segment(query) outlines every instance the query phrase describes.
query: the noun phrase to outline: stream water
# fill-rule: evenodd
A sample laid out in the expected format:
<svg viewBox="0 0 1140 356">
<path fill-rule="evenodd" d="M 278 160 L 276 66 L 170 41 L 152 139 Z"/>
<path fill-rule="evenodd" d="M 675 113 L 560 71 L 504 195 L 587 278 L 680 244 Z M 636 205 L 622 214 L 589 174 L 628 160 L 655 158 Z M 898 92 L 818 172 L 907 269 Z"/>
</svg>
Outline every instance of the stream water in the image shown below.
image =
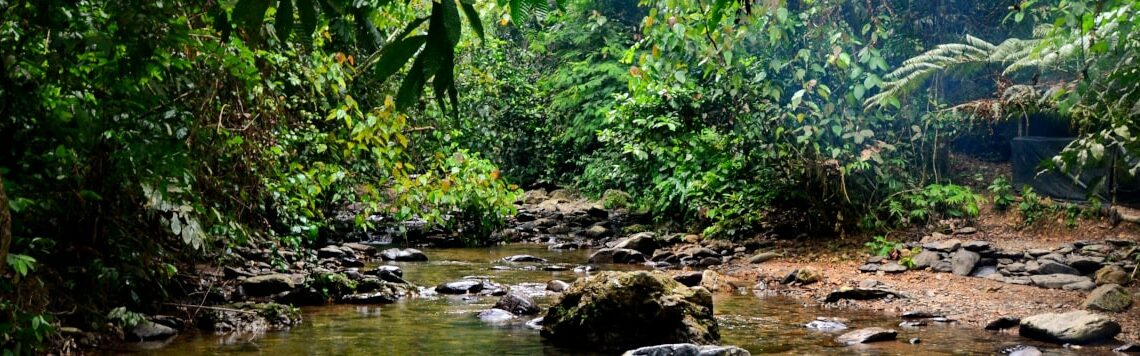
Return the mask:
<svg viewBox="0 0 1140 356">
<path fill-rule="evenodd" d="M 390 305 L 364 306 L 341 305 L 305 308 L 303 324 L 288 331 L 251 335 L 183 334 L 162 348 L 140 352 L 155 355 L 245 354 L 288 355 L 433 355 L 456 354 L 505 355 L 561 355 L 582 353 L 545 344 L 537 331 L 526 326 L 527 317 L 500 324 L 487 324 L 474 315 L 493 306 L 498 297 L 469 298 L 440 295 L 414 298 Z M 866 311 L 832 310 L 804 304 L 790 298 L 719 294 L 714 299 L 715 311 L 720 325 L 723 344 L 740 346 L 755 354 L 860 354 L 883 355 L 948 354 L 994 354 L 1005 347 L 1020 344 L 1036 345 L 1048 354 L 1070 354 L 1074 351 L 1019 338 L 1014 334 L 989 332 L 950 325 L 932 325 L 914 329 L 900 328 L 896 317 Z M 403 268 L 405 279 L 422 286 L 431 286 L 471 275 L 490 275 L 495 282 L 512 286 L 512 290 L 528 290 L 539 294 L 549 279 L 573 280 L 583 275 L 572 271 L 524 270 L 527 265 L 498 262 L 501 257 L 519 254 L 530 254 L 548 259 L 550 263 L 579 264 L 586 260 L 589 251 L 549 251 L 540 245 L 511 245 L 491 248 L 424 249 L 431 262 L 394 263 Z M 852 328 L 879 326 L 899 330 L 899 341 L 847 347 L 832 341 L 837 334 L 808 330 L 802 325 L 818 316 L 847 318 Z M 541 305 L 549 305 L 549 295 L 534 298 Z M 922 342 L 914 346 L 906 341 L 918 337 Z M 497 270 L 493 266 L 508 266 L 510 270 Z M 1084 349 L 1081 354 L 1099 350 Z"/>
</svg>

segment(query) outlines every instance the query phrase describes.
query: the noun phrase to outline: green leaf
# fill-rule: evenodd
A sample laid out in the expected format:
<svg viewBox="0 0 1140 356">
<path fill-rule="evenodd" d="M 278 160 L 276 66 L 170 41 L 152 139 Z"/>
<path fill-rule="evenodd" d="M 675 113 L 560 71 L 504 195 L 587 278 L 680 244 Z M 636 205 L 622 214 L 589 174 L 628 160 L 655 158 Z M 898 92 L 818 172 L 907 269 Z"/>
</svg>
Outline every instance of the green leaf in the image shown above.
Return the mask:
<svg viewBox="0 0 1140 356">
<path fill-rule="evenodd" d="M 401 85 L 397 93 L 396 100 L 396 105 L 398 109 L 404 109 L 412 106 L 416 101 L 423 90 L 426 80 L 424 72 L 424 56 L 420 55 L 414 62 L 407 75 Z"/>
<path fill-rule="evenodd" d="M 480 20 L 478 11 L 474 7 L 472 3 L 462 2 L 462 8 L 466 17 L 467 17 L 469 24 L 472 29 L 482 42 L 485 36 L 482 21 Z"/>
<path fill-rule="evenodd" d="M 276 11 L 274 27 L 279 40 L 283 41 L 288 39 L 293 29 L 294 17 L 293 0 L 279 0 Z"/>
<path fill-rule="evenodd" d="M 312 35 L 316 28 L 317 24 L 317 10 L 314 5 L 313 0 L 296 0 L 296 9 L 300 19 L 300 27 L 298 30 L 298 35 L 302 43 L 309 47 L 312 43 Z"/>
<path fill-rule="evenodd" d="M 709 13 L 707 24 L 707 28 L 711 30 L 717 28 L 719 24 L 723 17 L 723 11 L 729 0 L 714 0 Z"/>
<path fill-rule="evenodd" d="M 426 35 L 415 36 L 404 38 L 386 46 L 382 51 L 381 56 L 376 65 L 376 75 L 379 82 L 383 82 L 406 64 L 411 58 L 424 44 L 428 36 Z"/>
<path fill-rule="evenodd" d="M 433 16 L 435 16 L 434 7 L 439 6 L 441 10 L 443 30 L 446 35 L 447 43 L 452 47 L 458 44 L 461 38 L 462 28 L 459 12 L 455 1 L 449 0 L 444 0 L 437 3 L 433 3 Z"/>
<path fill-rule="evenodd" d="M 233 12 L 236 25 L 243 26 L 248 31 L 256 31 L 256 27 L 260 26 L 264 20 L 265 15 L 270 5 L 270 0 L 239 0 L 235 6 Z"/>
</svg>

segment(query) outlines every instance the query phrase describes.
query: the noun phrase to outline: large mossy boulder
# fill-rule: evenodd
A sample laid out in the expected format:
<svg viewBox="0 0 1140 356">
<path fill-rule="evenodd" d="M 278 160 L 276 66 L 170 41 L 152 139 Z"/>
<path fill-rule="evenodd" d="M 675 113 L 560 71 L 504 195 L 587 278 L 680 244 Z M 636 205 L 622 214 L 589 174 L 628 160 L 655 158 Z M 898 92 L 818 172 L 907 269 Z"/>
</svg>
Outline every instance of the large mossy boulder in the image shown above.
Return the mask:
<svg viewBox="0 0 1140 356">
<path fill-rule="evenodd" d="M 572 347 L 584 347 L 607 351 L 620 351 L 646 346 L 675 343 L 711 344 L 719 340 L 718 326 L 714 317 L 711 293 L 702 288 L 691 288 L 678 283 L 668 275 L 657 271 L 619 272 L 608 271 L 575 281 L 557 302 L 548 311 L 543 320 L 542 335 L 554 344 Z"/>
</svg>

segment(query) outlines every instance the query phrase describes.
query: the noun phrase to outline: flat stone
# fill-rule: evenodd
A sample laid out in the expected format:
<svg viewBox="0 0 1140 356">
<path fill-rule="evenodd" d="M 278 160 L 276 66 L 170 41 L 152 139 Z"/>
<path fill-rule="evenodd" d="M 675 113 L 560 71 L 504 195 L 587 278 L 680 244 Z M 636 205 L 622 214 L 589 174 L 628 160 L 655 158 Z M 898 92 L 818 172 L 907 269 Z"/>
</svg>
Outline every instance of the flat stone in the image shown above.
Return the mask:
<svg viewBox="0 0 1140 356">
<path fill-rule="evenodd" d="M 381 256 L 384 260 L 403 261 L 426 261 L 429 259 L 421 250 L 410 248 L 403 249 L 391 248 L 381 252 Z"/>
<path fill-rule="evenodd" d="M 131 341 L 146 341 L 165 340 L 177 334 L 176 330 L 170 327 L 147 320 L 143 320 L 125 333 L 124 336 Z"/>
<path fill-rule="evenodd" d="M 706 257 L 719 257 L 720 255 L 715 251 L 709 248 L 703 247 L 694 247 L 686 250 L 682 253 L 684 254 L 698 259 Z"/>
<path fill-rule="evenodd" d="M 1033 257 L 1037 257 L 1046 255 L 1052 252 L 1052 250 L 1046 249 L 1031 249 L 1026 251 L 1026 253 Z"/>
<path fill-rule="evenodd" d="M 835 331 L 844 330 L 849 327 L 845 324 L 836 320 L 824 318 L 818 318 L 806 324 L 805 323 L 805 327 L 812 330 L 827 332 L 831 332 Z"/>
<path fill-rule="evenodd" d="M 990 243 L 985 241 L 970 241 L 962 245 L 962 248 L 971 251 L 979 252 L 984 251 L 990 249 Z"/>
<path fill-rule="evenodd" d="M 518 255 L 508 256 L 500 259 L 505 262 L 520 263 L 542 263 L 548 260 L 530 255 L 522 254 L 524 255 Z"/>
<path fill-rule="evenodd" d="M 1127 310 L 1132 304 L 1132 297 L 1128 291 L 1119 285 L 1115 284 L 1105 284 L 1093 290 L 1088 296 L 1082 305 L 1083 308 L 1099 311 L 1112 312 L 1121 312 Z"/>
<path fill-rule="evenodd" d="M 919 328 L 917 327 L 927 326 L 927 322 L 923 320 L 906 320 L 908 321 L 903 321 L 898 324 L 899 327 L 906 328 Z"/>
<path fill-rule="evenodd" d="M 702 272 L 689 272 L 675 275 L 672 278 L 678 282 L 686 286 L 692 287 L 699 286 L 702 280 L 703 274 Z"/>
<path fill-rule="evenodd" d="M 878 271 L 880 266 L 879 264 L 871 263 L 866 263 L 857 268 L 859 271 L 865 273 L 873 273 Z"/>
<path fill-rule="evenodd" d="M 698 265 L 704 267 L 712 266 L 715 265 L 719 265 L 723 263 L 722 259 L 718 257 L 704 257 L 699 260 Z"/>
<path fill-rule="evenodd" d="M 1089 278 L 1081 276 L 1068 274 L 1048 274 L 1044 275 L 1035 275 L 1029 277 L 1033 285 L 1045 288 L 1058 289 L 1066 285 L 1085 281 L 1092 282 Z"/>
<path fill-rule="evenodd" d="M 609 237 L 612 233 L 611 231 L 603 226 L 599 225 L 594 225 L 585 231 L 585 235 L 590 238 L 596 239 L 601 238 Z"/>
<path fill-rule="evenodd" d="M 640 251 L 629 249 L 618 249 L 608 248 L 598 250 L 592 254 L 588 259 L 588 263 L 596 264 L 597 263 L 623 263 L 627 264 L 634 263 L 642 263 L 646 261 L 646 257 Z"/>
<path fill-rule="evenodd" d="M 1008 316 L 1002 316 L 988 323 L 984 328 L 986 330 L 1000 330 L 1007 329 L 1015 327 L 1019 325 L 1021 320 L 1020 318 Z"/>
<path fill-rule="evenodd" d="M 992 265 L 983 265 L 975 268 L 973 272 L 970 273 L 970 276 L 975 277 L 987 277 L 993 275 L 997 275 L 997 267 Z"/>
<path fill-rule="evenodd" d="M 951 262 L 946 260 L 942 260 L 932 265 L 932 270 L 937 272 L 948 273 L 953 271 L 953 266 Z"/>
<path fill-rule="evenodd" d="M 292 275 L 285 274 L 271 274 L 245 278 L 241 285 L 242 290 L 246 295 L 258 297 L 263 296 L 267 296 L 291 290 L 295 287 L 295 282 Z"/>
<path fill-rule="evenodd" d="M 1020 324 L 1019 332 L 1021 336 L 1044 341 L 1061 343 L 1084 344 L 1096 341 L 1111 339 L 1121 332 L 1121 326 L 1107 317 L 1085 311 L 1073 311 L 1065 313 L 1050 313 L 1031 316 L 1023 319 Z"/>
<path fill-rule="evenodd" d="M 508 293 L 500 298 L 492 308 L 504 310 L 516 315 L 529 315 L 538 314 L 540 310 L 535 301 L 528 296 L 516 293 Z"/>
<path fill-rule="evenodd" d="M 871 327 L 867 328 L 859 329 L 843 334 L 836 339 L 837 342 L 847 345 L 852 345 L 882 341 L 896 340 L 897 335 L 897 331 L 891 329 L 887 329 L 879 327 Z"/>
<path fill-rule="evenodd" d="M 442 294 L 459 294 L 476 293 L 484 289 L 484 284 L 482 281 L 473 279 L 465 279 L 457 281 L 444 283 L 439 285 L 435 288 L 435 292 Z"/>
<path fill-rule="evenodd" d="M 974 227 L 964 227 L 959 229 L 954 232 L 957 235 L 971 235 L 977 233 L 978 230 Z"/>
<path fill-rule="evenodd" d="M 333 246 L 327 246 L 317 250 L 318 258 L 336 258 L 341 257 L 346 255 L 346 252 L 341 250 L 339 247 Z"/>
<path fill-rule="evenodd" d="M 1074 255 L 1067 258 L 1066 264 L 1078 270 L 1082 274 L 1088 274 L 1096 272 L 1103 267 L 1105 259 L 1104 257 Z"/>
<path fill-rule="evenodd" d="M 923 310 L 918 311 L 911 311 L 905 312 L 900 316 L 905 319 L 924 319 L 945 317 L 942 314 Z"/>
<path fill-rule="evenodd" d="M 980 255 L 976 252 L 960 249 L 951 257 L 952 271 L 955 275 L 965 276 L 969 275 L 977 263 L 980 259 Z"/>
<path fill-rule="evenodd" d="M 957 239 L 951 239 L 949 240 L 934 242 L 923 244 L 923 249 L 943 252 L 952 252 L 958 249 L 961 245 L 961 241 Z"/>
<path fill-rule="evenodd" d="M 763 263 L 781 256 L 779 254 L 772 252 L 761 252 L 749 258 L 749 263 L 756 264 Z"/>
<path fill-rule="evenodd" d="M 869 289 L 844 287 L 832 292 L 824 299 L 824 303 L 833 303 L 843 299 L 858 300 L 870 300 L 886 298 L 890 297 L 895 298 L 903 297 L 896 292 L 883 289 Z"/>
<path fill-rule="evenodd" d="M 1061 289 L 1066 290 L 1084 291 L 1088 291 L 1092 290 L 1096 287 L 1095 282 L 1089 280 L 1081 281 L 1069 284 L 1064 285 Z"/>
<path fill-rule="evenodd" d="M 896 262 L 890 262 L 879 266 L 878 270 L 888 273 L 901 273 L 907 271 L 907 267 L 900 264 Z"/>
<path fill-rule="evenodd" d="M 627 351 L 621 356 L 748 356 L 752 355 L 748 351 L 735 346 L 702 345 L 690 344 L 667 344 L 663 345 L 649 346 Z"/>
<path fill-rule="evenodd" d="M 1042 265 L 1048 262 L 1055 262 L 1059 264 L 1064 264 L 1067 260 L 1063 255 L 1055 253 L 1051 253 L 1037 258 L 1038 263 L 1042 264 Z"/>
<path fill-rule="evenodd" d="M 1076 269 L 1066 265 L 1059 263 L 1050 261 L 1048 262 L 1041 263 L 1037 271 L 1038 274 L 1048 275 L 1049 274 L 1057 274 L 1080 275 L 1080 271 Z"/>
<path fill-rule="evenodd" d="M 339 298 L 340 302 L 348 304 L 386 304 L 395 303 L 399 298 L 392 293 L 386 292 L 373 292 L 371 293 L 359 293 L 346 295 Z"/>
</svg>

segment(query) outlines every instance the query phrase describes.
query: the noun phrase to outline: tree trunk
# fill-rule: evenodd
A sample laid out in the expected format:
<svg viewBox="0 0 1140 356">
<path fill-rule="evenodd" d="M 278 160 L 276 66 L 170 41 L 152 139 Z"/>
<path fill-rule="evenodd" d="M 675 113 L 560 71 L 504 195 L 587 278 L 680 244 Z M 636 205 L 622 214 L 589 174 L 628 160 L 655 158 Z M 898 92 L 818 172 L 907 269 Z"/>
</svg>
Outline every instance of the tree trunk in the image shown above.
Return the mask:
<svg viewBox="0 0 1140 356">
<path fill-rule="evenodd" d="M 7 262 L 7 257 L 12 238 L 11 231 L 11 224 L 12 220 L 9 208 L 8 199 L 5 192 L 2 175 L 0 175 L 0 276 L 6 272 Z"/>
</svg>

